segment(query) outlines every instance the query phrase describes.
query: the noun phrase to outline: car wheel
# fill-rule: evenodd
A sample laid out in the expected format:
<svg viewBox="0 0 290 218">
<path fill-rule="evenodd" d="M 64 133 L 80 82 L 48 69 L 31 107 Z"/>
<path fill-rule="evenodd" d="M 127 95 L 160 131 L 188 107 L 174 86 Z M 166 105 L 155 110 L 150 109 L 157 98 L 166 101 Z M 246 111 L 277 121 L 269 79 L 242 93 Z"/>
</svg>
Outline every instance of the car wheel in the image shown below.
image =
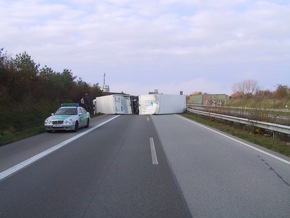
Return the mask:
<svg viewBox="0 0 290 218">
<path fill-rule="evenodd" d="M 78 130 L 78 122 L 75 122 L 75 125 L 74 132 L 77 132 Z"/>
<path fill-rule="evenodd" d="M 88 128 L 89 128 L 89 125 L 90 121 L 91 120 L 87 119 L 87 123 L 85 127 Z"/>
</svg>

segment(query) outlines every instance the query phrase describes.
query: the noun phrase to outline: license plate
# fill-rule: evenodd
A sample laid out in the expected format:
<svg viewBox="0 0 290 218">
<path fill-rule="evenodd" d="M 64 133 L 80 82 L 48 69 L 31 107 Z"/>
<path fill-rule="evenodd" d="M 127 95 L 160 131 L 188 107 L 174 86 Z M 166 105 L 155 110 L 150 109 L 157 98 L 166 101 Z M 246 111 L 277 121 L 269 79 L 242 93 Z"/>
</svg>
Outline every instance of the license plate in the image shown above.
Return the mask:
<svg viewBox="0 0 290 218">
<path fill-rule="evenodd" d="M 62 127 L 62 125 L 60 124 L 55 124 L 57 125 L 53 125 L 53 127 Z"/>
</svg>

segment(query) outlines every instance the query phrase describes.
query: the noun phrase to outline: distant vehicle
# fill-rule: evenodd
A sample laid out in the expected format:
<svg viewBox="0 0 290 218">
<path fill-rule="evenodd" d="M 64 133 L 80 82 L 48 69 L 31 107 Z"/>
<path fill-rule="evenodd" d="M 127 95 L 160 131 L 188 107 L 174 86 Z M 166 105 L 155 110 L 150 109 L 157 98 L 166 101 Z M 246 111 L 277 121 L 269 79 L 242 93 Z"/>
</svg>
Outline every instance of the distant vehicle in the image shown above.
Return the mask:
<svg viewBox="0 0 290 218">
<path fill-rule="evenodd" d="M 51 132 L 57 130 L 72 130 L 76 132 L 79 128 L 84 127 L 88 128 L 89 127 L 90 119 L 90 113 L 86 111 L 83 107 L 80 107 L 79 104 L 75 103 L 63 103 L 59 109 L 44 121 L 44 126 L 46 130 L 46 131 Z"/>
</svg>

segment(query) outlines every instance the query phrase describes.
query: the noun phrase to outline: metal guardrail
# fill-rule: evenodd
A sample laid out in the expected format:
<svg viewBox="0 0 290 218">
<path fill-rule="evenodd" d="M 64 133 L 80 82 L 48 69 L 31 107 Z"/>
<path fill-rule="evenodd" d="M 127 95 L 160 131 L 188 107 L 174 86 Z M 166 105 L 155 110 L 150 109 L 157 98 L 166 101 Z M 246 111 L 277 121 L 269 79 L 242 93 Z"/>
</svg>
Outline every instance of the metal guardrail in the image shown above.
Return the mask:
<svg viewBox="0 0 290 218">
<path fill-rule="evenodd" d="M 275 132 L 283 133 L 285 134 L 289 134 L 290 136 L 290 126 L 283 125 L 265 122 L 264 122 L 253 120 L 242 118 L 231 116 L 225 115 L 209 112 L 201 111 L 193 109 L 187 108 L 188 111 L 192 113 L 198 114 L 225 120 L 243 124 L 257 127 L 269 130 Z"/>
<path fill-rule="evenodd" d="M 257 108 L 237 107 L 233 107 L 225 106 L 221 107 L 209 106 L 197 105 L 187 104 L 187 107 L 193 109 L 201 111 L 205 111 L 209 112 L 222 114 L 237 117 L 248 119 L 260 120 L 264 120 L 264 122 L 274 123 L 282 125 L 290 126 L 290 111 L 288 110 L 277 109 L 263 108 Z M 255 119 L 258 118 L 260 119 Z"/>
<path fill-rule="evenodd" d="M 281 109 L 265 108 L 259 108 L 243 107 L 226 106 L 222 106 L 223 109 L 233 109 L 253 111 L 260 110 L 260 111 L 275 112 L 290 113 L 290 109 L 284 108 L 286 109 Z M 220 107 L 214 106 L 206 106 L 198 104 L 187 104 L 188 107 L 200 108 L 203 109 L 211 108 L 213 109 L 218 108 Z"/>
</svg>

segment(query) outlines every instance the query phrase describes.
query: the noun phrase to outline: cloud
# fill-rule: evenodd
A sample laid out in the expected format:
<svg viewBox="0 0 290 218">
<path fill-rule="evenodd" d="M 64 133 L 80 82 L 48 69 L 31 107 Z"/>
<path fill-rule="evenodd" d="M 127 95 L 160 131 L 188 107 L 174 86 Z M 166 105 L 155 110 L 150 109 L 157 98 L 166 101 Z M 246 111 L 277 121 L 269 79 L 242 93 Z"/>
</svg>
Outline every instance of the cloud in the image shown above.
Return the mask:
<svg viewBox="0 0 290 218">
<path fill-rule="evenodd" d="M 27 51 L 35 61 L 59 71 L 67 67 L 84 80 L 93 83 L 101 83 L 103 73 L 107 73 L 109 86 L 115 91 L 128 89 L 133 92 L 150 91 L 156 88 L 176 93 L 182 90 L 188 93 L 195 91 L 210 92 L 229 92 L 230 87 L 235 83 L 244 79 L 256 79 L 262 82 L 261 86 L 267 87 L 276 82 L 289 84 L 290 43 L 289 39 L 290 33 L 290 4 L 286 1 L 277 1 L 223 0 L 219 1 L 181 0 L 140 1 L 134 0 L 107 0 L 97 1 L 89 0 L 57 1 L 31 0 L 19 1 L 0 1 L 0 32 L 1 47 L 14 54 Z M 271 79 L 279 71 L 279 75 Z"/>
</svg>

